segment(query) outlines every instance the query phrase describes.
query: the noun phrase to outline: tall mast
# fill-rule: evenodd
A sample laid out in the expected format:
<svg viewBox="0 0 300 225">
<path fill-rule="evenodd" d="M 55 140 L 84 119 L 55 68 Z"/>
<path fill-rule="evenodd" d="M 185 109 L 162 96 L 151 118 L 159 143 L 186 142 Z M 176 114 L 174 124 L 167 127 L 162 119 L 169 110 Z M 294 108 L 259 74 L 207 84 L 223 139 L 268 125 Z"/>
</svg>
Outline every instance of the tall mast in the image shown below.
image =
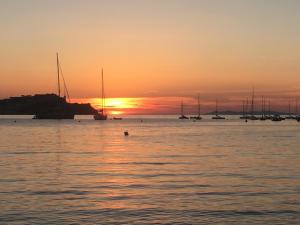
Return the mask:
<svg viewBox="0 0 300 225">
<path fill-rule="evenodd" d="M 200 118 L 200 112 L 201 108 L 200 107 L 200 96 L 198 94 L 198 115 Z"/>
<path fill-rule="evenodd" d="M 254 116 L 254 88 L 253 86 L 252 94 L 251 107 L 251 115 Z"/>
<path fill-rule="evenodd" d="M 183 101 L 181 101 L 181 115 L 183 116 L 184 115 L 183 112 Z"/>
<path fill-rule="evenodd" d="M 102 87 L 102 112 L 104 115 L 105 105 L 105 100 L 104 87 L 104 83 L 103 72 L 103 68 L 101 69 L 101 73 Z"/>
<path fill-rule="evenodd" d="M 245 111 L 245 115 L 248 115 L 248 103 L 249 105 L 248 96 L 246 99 Z"/>
<path fill-rule="evenodd" d="M 216 116 L 218 116 L 218 100 L 216 98 Z"/>
<path fill-rule="evenodd" d="M 264 116 L 264 97 L 263 95 L 261 101 L 261 105 L 262 109 L 261 107 L 262 112 L 260 113 L 262 113 L 261 117 L 264 118 L 265 114 Z"/>
<path fill-rule="evenodd" d="M 298 113 L 298 98 L 296 98 L 295 102 L 296 100 L 295 105 L 295 114 L 297 117 Z"/>
<path fill-rule="evenodd" d="M 291 116 L 291 100 L 289 98 L 289 116 Z"/>
<path fill-rule="evenodd" d="M 60 98 L 60 91 L 61 93 L 60 86 L 60 69 L 59 60 L 58 53 L 56 53 L 57 63 L 57 80 L 58 84 L 57 82 L 58 86 L 58 95 Z"/>
</svg>

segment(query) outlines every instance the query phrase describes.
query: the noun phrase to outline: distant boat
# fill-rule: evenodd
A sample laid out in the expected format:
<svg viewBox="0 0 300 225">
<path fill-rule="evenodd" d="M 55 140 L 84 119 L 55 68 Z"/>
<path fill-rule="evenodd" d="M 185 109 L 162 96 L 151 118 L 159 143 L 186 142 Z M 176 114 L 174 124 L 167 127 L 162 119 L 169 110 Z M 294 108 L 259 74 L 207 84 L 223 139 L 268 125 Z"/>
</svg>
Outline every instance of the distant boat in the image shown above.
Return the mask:
<svg viewBox="0 0 300 225">
<path fill-rule="evenodd" d="M 184 106 L 182 101 L 181 104 L 181 117 L 180 115 L 179 119 L 190 119 L 188 117 L 184 115 Z"/>
<path fill-rule="evenodd" d="M 58 53 L 56 53 L 57 71 L 58 92 L 58 100 L 57 104 L 53 106 L 51 110 L 41 112 L 37 112 L 34 116 L 33 119 L 74 119 L 75 114 L 74 114 L 70 108 L 66 107 L 67 99 L 70 100 L 68 91 L 62 71 L 61 66 L 59 60 Z M 61 97 L 60 77 L 61 76 L 62 77 L 64 90 L 64 97 Z M 67 98 L 66 97 L 67 94 Z"/>
<path fill-rule="evenodd" d="M 274 115 L 271 120 L 274 121 L 281 121 L 286 119 L 284 118 L 279 115 Z"/>
<path fill-rule="evenodd" d="M 288 111 L 288 116 L 285 117 L 285 119 L 296 119 L 294 118 L 296 117 L 292 116 L 291 109 L 291 100 L 289 100 Z"/>
<path fill-rule="evenodd" d="M 102 109 L 100 110 L 94 115 L 94 119 L 97 120 L 107 120 L 107 115 L 105 113 L 105 101 L 104 86 L 103 70 L 102 68 L 101 73 L 101 84 L 102 88 L 101 90 L 102 96 L 101 98 L 102 102 L 101 107 L 102 105 Z"/>
<path fill-rule="evenodd" d="M 247 115 L 248 109 L 247 111 L 248 107 L 248 97 L 245 102 L 245 100 L 242 101 L 242 117 L 241 115 L 240 119 L 247 119 L 245 120 L 249 119 L 249 116 Z"/>
<path fill-rule="evenodd" d="M 261 107 L 262 107 L 261 110 L 261 116 L 260 120 L 263 121 L 267 120 L 266 119 L 265 106 L 265 100 L 264 96 L 262 96 Z"/>
<path fill-rule="evenodd" d="M 197 120 L 201 120 L 202 119 L 201 114 L 201 113 L 200 98 L 198 94 L 198 114 L 199 115 L 190 117 L 190 119 Z"/>
<path fill-rule="evenodd" d="M 251 114 L 248 119 L 253 120 L 258 120 L 259 118 L 254 115 L 254 87 L 252 91 L 251 107 Z"/>
<path fill-rule="evenodd" d="M 218 120 L 222 119 L 222 120 L 226 118 L 219 115 L 218 114 L 218 101 L 216 98 L 216 112 L 215 110 L 216 114 L 216 115 L 211 118 L 213 119 L 217 119 Z"/>
<path fill-rule="evenodd" d="M 122 118 L 120 117 L 113 117 L 113 120 L 122 120 Z"/>
</svg>

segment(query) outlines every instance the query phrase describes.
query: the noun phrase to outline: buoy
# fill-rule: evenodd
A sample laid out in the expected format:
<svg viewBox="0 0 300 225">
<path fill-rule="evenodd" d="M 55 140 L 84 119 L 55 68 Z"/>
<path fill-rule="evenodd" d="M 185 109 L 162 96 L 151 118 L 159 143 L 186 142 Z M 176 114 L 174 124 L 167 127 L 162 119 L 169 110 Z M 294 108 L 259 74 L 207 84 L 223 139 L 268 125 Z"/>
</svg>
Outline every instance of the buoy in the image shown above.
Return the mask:
<svg viewBox="0 0 300 225">
<path fill-rule="evenodd" d="M 248 121 L 246 118 L 245 122 L 247 123 Z"/>
<path fill-rule="evenodd" d="M 129 132 L 128 131 L 124 131 L 124 135 L 127 136 L 129 135 Z"/>
</svg>

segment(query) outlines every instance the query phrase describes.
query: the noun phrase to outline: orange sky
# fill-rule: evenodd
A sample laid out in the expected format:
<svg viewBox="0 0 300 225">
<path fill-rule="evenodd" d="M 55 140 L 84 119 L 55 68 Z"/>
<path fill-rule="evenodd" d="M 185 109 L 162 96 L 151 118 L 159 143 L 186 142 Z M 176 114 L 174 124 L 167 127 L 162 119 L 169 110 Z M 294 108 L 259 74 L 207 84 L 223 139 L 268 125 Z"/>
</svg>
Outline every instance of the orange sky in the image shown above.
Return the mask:
<svg viewBox="0 0 300 225">
<path fill-rule="evenodd" d="M 286 98 L 300 96 L 300 47 L 299 43 L 300 33 L 299 27 L 300 23 L 300 3 L 296 0 L 272 0 L 267 1 L 253 0 L 249 1 L 245 0 L 190 0 L 184 1 L 174 0 L 156 1 L 146 0 L 142 1 L 134 0 L 123 1 L 119 0 L 86 1 L 82 0 L 67 1 L 49 0 L 42 1 L 32 0 L 23 1 L 3 0 L 0 4 L 0 25 L 2 32 L 0 39 L 0 98 L 25 94 L 56 92 L 56 64 L 55 53 L 59 52 L 63 71 L 72 98 L 99 98 L 100 86 L 100 68 L 104 67 L 106 95 L 113 98 L 178 98 L 184 97 L 193 98 L 199 93 L 203 96 L 203 101 L 212 104 L 214 98 L 223 98 L 224 102 L 235 104 L 235 98 L 239 101 L 251 91 L 253 85 L 257 91 L 258 95 L 262 94 L 274 97 L 278 96 Z M 171 101 L 169 109 L 175 104 Z"/>
</svg>

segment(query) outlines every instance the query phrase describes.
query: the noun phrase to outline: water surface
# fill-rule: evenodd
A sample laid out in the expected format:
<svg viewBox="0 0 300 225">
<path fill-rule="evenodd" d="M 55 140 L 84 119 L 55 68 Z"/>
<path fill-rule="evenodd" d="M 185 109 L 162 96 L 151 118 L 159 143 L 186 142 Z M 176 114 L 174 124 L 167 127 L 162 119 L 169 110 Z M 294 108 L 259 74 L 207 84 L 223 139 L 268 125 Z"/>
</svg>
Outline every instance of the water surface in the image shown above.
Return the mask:
<svg viewBox="0 0 300 225">
<path fill-rule="evenodd" d="M 247 123 L 236 119 L 221 121 L 212 121 L 208 119 L 196 122 L 190 121 L 180 121 L 171 117 L 157 117 L 126 118 L 121 121 L 94 121 L 81 116 L 74 120 L 53 121 L 47 120 L 35 120 L 20 117 L 16 119 L 5 117 L 0 118 L 0 224 L 193 224 L 300 224 L 300 123 L 293 121 L 287 121 L 276 123 L 269 121 L 251 121 Z M 125 130 L 129 131 L 129 137 L 122 135 Z"/>
</svg>

